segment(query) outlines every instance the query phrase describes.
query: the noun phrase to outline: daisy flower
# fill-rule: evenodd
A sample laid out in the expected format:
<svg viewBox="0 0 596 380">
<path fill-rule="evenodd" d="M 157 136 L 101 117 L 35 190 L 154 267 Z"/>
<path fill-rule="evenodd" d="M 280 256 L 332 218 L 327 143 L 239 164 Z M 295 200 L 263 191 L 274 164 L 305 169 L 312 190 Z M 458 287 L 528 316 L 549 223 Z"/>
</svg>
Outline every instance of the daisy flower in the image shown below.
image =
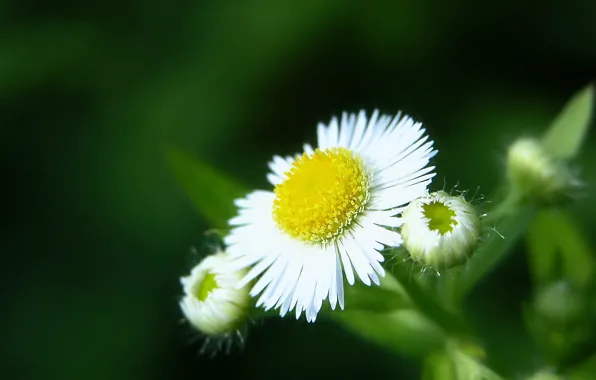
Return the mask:
<svg viewBox="0 0 596 380">
<path fill-rule="evenodd" d="M 297 320 L 304 311 L 309 322 L 314 322 L 324 300 L 328 298 L 332 310 L 339 304 L 344 309 L 344 275 L 348 284 L 353 285 L 357 276 L 366 285 L 379 284 L 379 276 L 384 277 L 382 250 L 387 246 L 399 246 L 402 242 L 400 234 L 394 229 L 403 223 L 399 215 L 405 205 L 425 193 L 434 173 L 429 161 L 436 153 L 421 124 L 400 113 L 394 116 L 380 114 L 375 110 L 369 119 L 363 110 L 357 114 L 343 113 L 341 120 L 334 116 L 328 125 L 319 124 L 317 130 L 317 148 L 305 143 L 303 153 L 290 157 L 274 156 L 269 165 L 271 172 L 266 176 L 274 187 L 273 191 L 255 191 L 235 201 L 240 213 L 228 222 L 233 228 L 225 240 L 228 253 L 235 259 L 237 268 L 252 267 L 238 286 L 243 286 L 259 276 L 249 294 L 254 297 L 259 296 L 256 306 L 279 309 L 281 317 L 295 309 Z"/>
</svg>

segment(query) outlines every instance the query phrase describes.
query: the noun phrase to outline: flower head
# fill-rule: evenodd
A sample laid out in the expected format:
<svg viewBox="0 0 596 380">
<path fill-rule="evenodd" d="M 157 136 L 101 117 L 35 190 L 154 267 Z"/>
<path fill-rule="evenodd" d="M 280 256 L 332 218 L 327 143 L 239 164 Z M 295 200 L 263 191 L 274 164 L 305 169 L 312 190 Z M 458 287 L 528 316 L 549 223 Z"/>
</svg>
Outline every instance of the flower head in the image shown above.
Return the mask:
<svg viewBox="0 0 596 380">
<path fill-rule="evenodd" d="M 401 231 L 404 241 L 404 246 L 414 260 L 420 263 L 437 269 L 450 267 L 459 264 L 464 261 L 473 253 L 481 233 L 481 225 L 477 210 L 460 196 L 451 196 L 442 190 L 420 198 L 410 203 L 403 213 L 403 223 Z"/>
<path fill-rule="evenodd" d="M 235 332 L 241 323 L 246 320 L 249 311 L 251 298 L 247 287 L 238 288 L 237 285 L 247 271 L 237 270 L 230 268 L 229 256 L 225 253 L 220 252 L 207 257 L 191 270 L 190 275 L 180 279 L 185 294 L 180 302 L 181 310 L 188 321 L 195 329 L 208 336 L 222 336 Z"/>
<path fill-rule="evenodd" d="M 354 284 L 356 276 L 365 284 L 379 283 L 379 276 L 384 276 L 382 251 L 385 246 L 398 246 L 403 239 L 393 228 L 401 226 L 401 219 L 398 215 L 406 204 L 424 193 L 434 174 L 428 162 L 436 154 L 421 125 L 408 117 L 381 115 L 376 111 L 368 118 L 362 110 L 358 115 L 343 113 L 341 120 L 333 117 L 329 125 L 319 124 L 317 132 L 318 144 L 316 148 L 304 144 L 304 152 L 293 157 L 274 156 L 269 165 L 271 172 L 267 177 L 274 187 L 274 191 L 256 191 L 236 201 L 240 213 L 229 222 L 234 227 L 225 240 L 229 254 L 235 258 L 237 267 L 252 267 L 239 286 L 260 276 L 251 291 L 252 296 L 260 295 L 256 305 L 266 309 L 279 308 L 282 316 L 295 308 L 297 319 L 304 311 L 308 321 L 313 321 L 327 297 L 333 310 L 339 302 L 340 308 L 344 307 L 343 279 L 345 274 L 348 284 Z"/>
</svg>

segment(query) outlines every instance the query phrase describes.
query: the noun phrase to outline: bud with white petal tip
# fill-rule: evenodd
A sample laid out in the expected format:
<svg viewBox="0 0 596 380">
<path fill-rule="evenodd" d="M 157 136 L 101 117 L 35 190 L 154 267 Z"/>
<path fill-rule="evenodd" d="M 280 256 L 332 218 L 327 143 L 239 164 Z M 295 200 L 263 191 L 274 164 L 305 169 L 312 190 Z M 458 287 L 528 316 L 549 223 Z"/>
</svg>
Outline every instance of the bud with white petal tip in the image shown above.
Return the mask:
<svg viewBox="0 0 596 380">
<path fill-rule="evenodd" d="M 402 213 L 403 224 L 402 229 L 403 245 L 408 251 L 412 259 L 419 263 L 433 268 L 437 270 L 452 267 L 465 262 L 473 253 L 481 236 L 482 227 L 477 210 L 461 196 L 452 196 L 443 191 L 438 191 L 412 201 Z"/>
<path fill-rule="evenodd" d="M 244 270 L 238 270 L 231 267 L 229 258 L 226 253 L 221 252 L 208 256 L 192 269 L 191 274 L 180 279 L 185 294 L 179 304 L 186 319 L 195 329 L 204 334 L 211 337 L 222 336 L 235 333 L 248 318 L 251 305 L 251 300 L 248 286 L 237 290 L 236 286 L 246 273 Z"/>
<path fill-rule="evenodd" d="M 511 145 L 508 151 L 507 162 L 507 174 L 510 184 L 525 197 L 533 197 L 545 202 L 554 202 L 564 197 L 569 190 L 578 185 L 577 181 L 572 175 L 567 167 L 564 163 L 559 161 L 549 153 L 539 141 L 531 138 L 520 138 Z"/>
</svg>

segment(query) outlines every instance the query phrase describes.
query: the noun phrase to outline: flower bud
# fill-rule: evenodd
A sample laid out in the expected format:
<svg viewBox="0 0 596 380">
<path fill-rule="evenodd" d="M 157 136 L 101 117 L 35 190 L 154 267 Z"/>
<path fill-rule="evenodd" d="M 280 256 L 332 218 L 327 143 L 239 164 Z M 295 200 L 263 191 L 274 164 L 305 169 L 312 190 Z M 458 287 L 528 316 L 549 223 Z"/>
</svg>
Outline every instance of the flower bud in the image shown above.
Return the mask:
<svg viewBox="0 0 596 380">
<path fill-rule="evenodd" d="M 208 256 L 192 269 L 190 275 L 181 278 L 184 294 L 180 304 L 181 309 L 185 317 L 194 328 L 208 336 L 223 336 L 234 331 L 248 318 L 251 302 L 248 286 L 237 290 L 236 285 L 242 278 L 246 274 L 244 270 L 236 270 L 230 266 L 230 259 L 226 253 L 221 252 Z"/>
<path fill-rule="evenodd" d="M 438 269 L 448 268 L 460 264 L 472 255 L 476 247 L 481 234 L 481 224 L 478 213 L 474 207 L 459 196 L 451 196 L 442 190 L 417 199 L 413 201 L 407 206 L 402 215 L 403 221 L 402 230 L 403 244 L 413 259 L 422 264 Z"/>
<path fill-rule="evenodd" d="M 566 166 L 550 155 L 540 142 L 534 139 L 526 138 L 520 138 L 510 146 L 507 159 L 507 173 L 508 179 L 512 186 L 519 191 L 526 197 L 537 197 L 540 201 L 549 202 L 553 202 L 564 196 L 566 192 L 576 185 L 576 182 Z"/>
<path fill-rule="evenodd" d="M 530 308 L 526 308 L 525 317 L 527 326 L 536 341 L 540 346 L 547 361 L 556 365 L 569 359 L 569 353 L 580 350 L 592 341 L 595 333 L 595 329 L 587 295 L 584 289 L 575 287 L 565 279 L 542 286 L 535 297 Z"/>
<path fill-rule="evenodd" d="M 580 292 L 572 286 L 569 282 L 563 281 L 559 281 L 547 285 L 539 291 L 534 301 L 534 308 L 539 315 L 551 323 L 562 324 L 577 323 L 588 313 L 588 309 L 586 301 Z"/>
</svg>

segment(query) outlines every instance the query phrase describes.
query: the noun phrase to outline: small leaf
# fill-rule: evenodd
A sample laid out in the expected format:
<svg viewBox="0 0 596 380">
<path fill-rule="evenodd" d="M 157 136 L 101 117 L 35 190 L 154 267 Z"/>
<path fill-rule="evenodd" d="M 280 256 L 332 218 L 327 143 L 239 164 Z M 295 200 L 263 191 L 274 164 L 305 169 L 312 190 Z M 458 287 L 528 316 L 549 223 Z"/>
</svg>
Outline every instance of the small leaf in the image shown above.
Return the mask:
<svg viewBox="0 0 596 380">
<path fill-rule="evenodd" d="M 594 99 L 593 100 L 594 90 L 593 85 L 589 85 L 583 89 L 572 97 L 565 105 L 560 113 L 553 122 L 545 134 L 543 140 L 544 145 L 549 152 L 559 159 L 567 160 L 576 156 L 582 142 L 585 138 L 591 119 L 592 110 Z"/>
<path fill-rule="evenodd" d="M 176 178 L 189 196 L 197 209 L 214 228 L 226 228 L 228 219 L 234 215 L 236 211 L 233 200 L 246 194 L 247 190 L 239 183 L 208 165 L 181 151 L 174 149 L 168 149 L 167 154 L 168 162 Z"/>
<path fill-rule="evenodd" d="M 422 358 L 443 346 L 446 338 L 439 328 L 419 312 L 409 309 L 399 309 L 394 311 L 384 312 L 365 311 L 355 310 L 337 311 L 330 314 L 332 318 L 355 334 L 379 346 L 401 354 L 406 354 Z"/>
<path fill-rule="evenodd" d="M 422 380 L 457 380 L 454 366 L 453 362 L 447 353 L 443 351 L 431 355 L 425 359 L 424 363 L 422 376 Z"/>
<path fill-rule="evenodd" d="M 564 378 L 548 370 L 543 370 L 545 371 L 540 371 L 536 373 L 525 379 L 526 380 L 563 380 Z"/>
<path fill-rule="evenodd" d="M 455 349 L 450 351 L 450 355 L 452 359 L 454 366 L 457 380 L 502 380 L 502 378 L 490 369 L 478 361 L 458 350 Z"/>
<path fill-rule="evenodd" d="M 564 212 L 544 209 L 538 212 L 527 233 L 527 244 L 531 270 L 534 281 L 537 285 L 542 285 L 562 278 L 566 278 L 578 287 L 586 286 L 593 273 L 594 265 L 592 253 L 588 243 L 570 219 Z"/>
</svg>

